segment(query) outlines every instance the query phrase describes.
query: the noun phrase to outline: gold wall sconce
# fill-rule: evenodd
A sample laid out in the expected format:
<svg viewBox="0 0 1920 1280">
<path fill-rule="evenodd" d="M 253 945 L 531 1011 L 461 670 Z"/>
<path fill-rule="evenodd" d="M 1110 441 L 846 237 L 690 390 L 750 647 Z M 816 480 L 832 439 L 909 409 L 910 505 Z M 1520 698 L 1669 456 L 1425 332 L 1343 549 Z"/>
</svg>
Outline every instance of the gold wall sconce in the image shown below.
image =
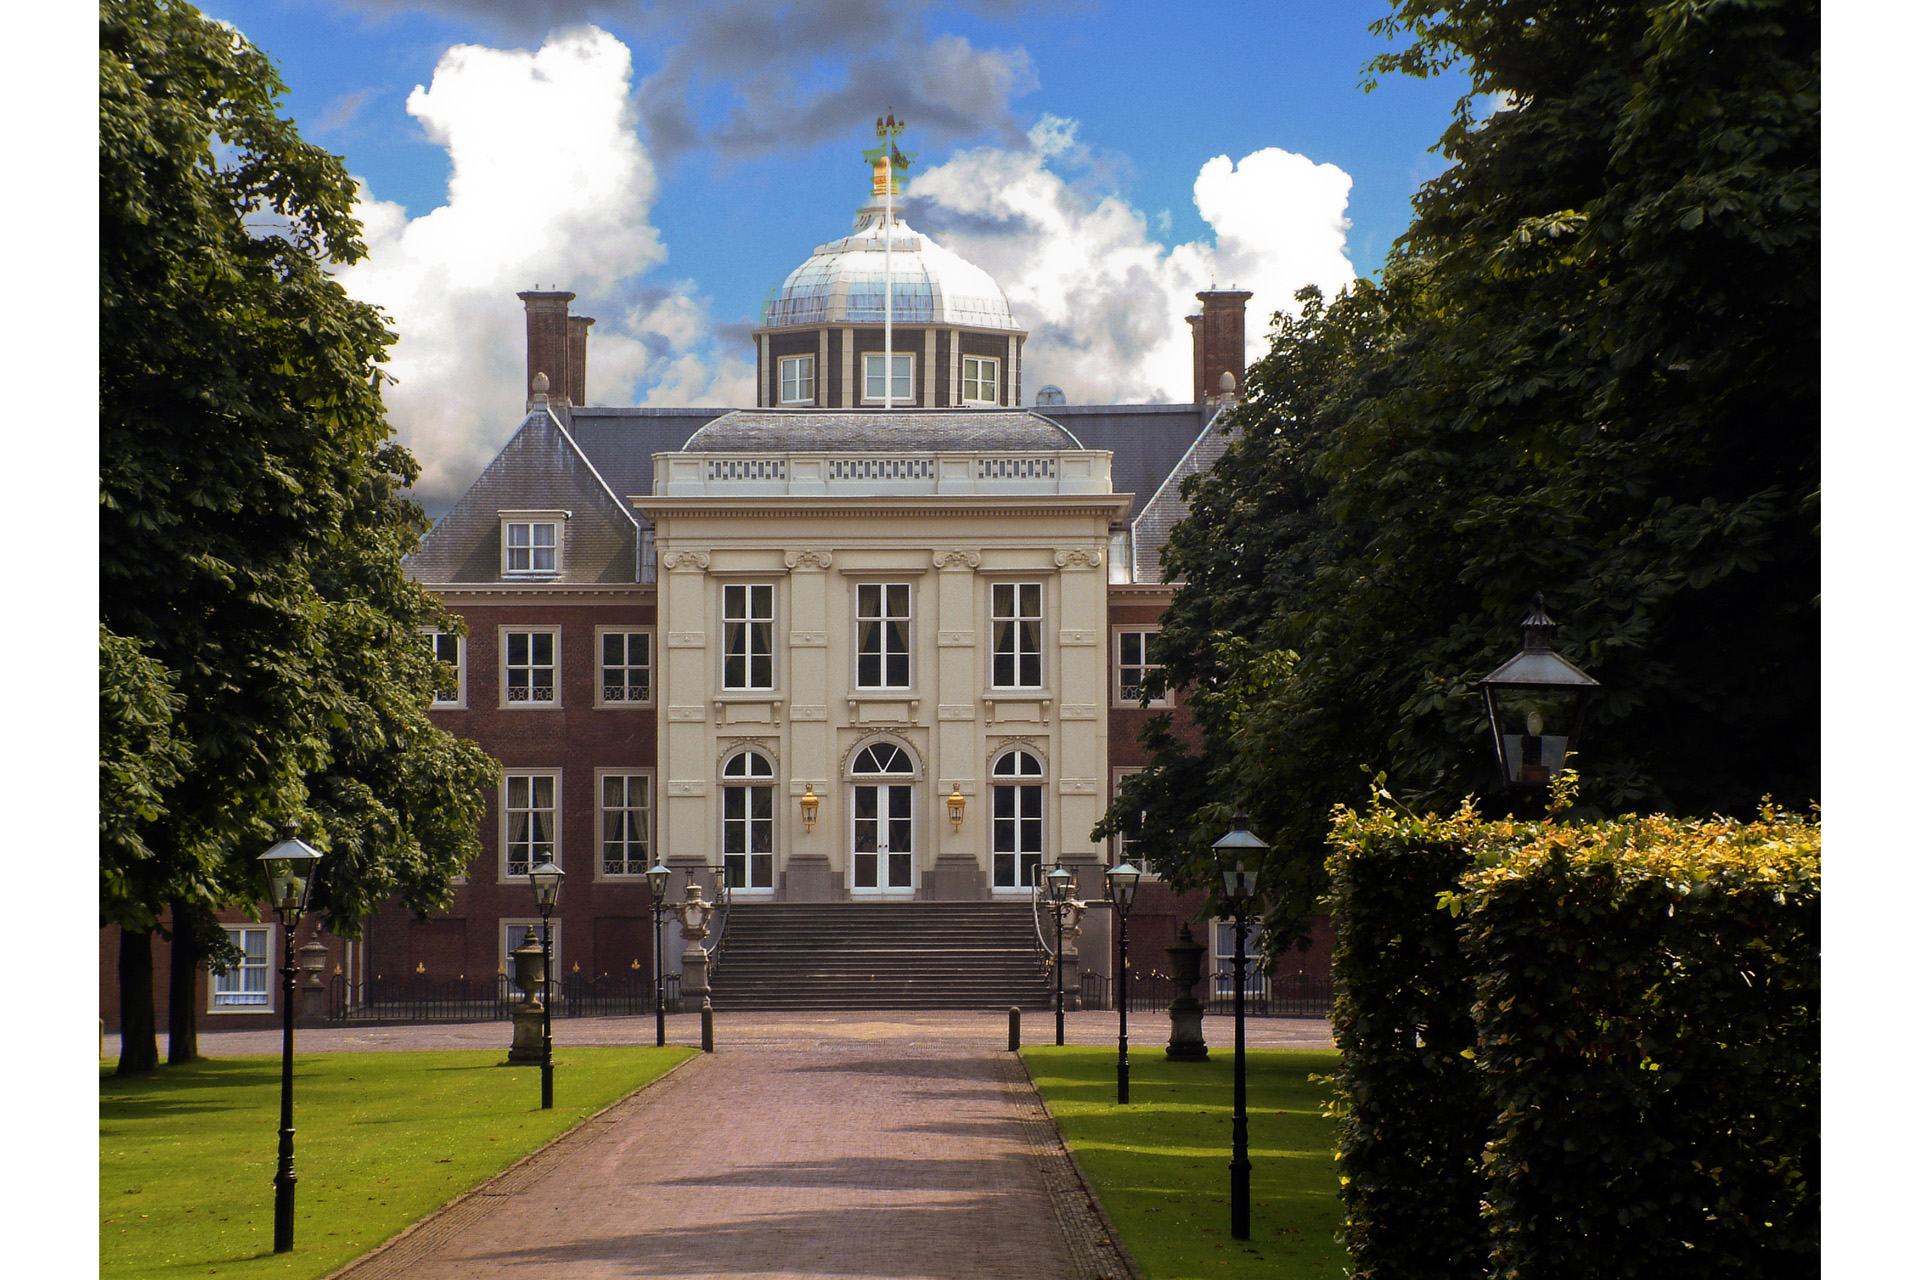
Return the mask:
<svg viewBox="0 0 1920 1280">
<path fill-rule="evenodd" d="M 820 800 L 814 791 L 812 784 L 808 782 L 799 803 L 802 821 L 807 831 L 811 832 L 819 816 Z"/>
</svg>

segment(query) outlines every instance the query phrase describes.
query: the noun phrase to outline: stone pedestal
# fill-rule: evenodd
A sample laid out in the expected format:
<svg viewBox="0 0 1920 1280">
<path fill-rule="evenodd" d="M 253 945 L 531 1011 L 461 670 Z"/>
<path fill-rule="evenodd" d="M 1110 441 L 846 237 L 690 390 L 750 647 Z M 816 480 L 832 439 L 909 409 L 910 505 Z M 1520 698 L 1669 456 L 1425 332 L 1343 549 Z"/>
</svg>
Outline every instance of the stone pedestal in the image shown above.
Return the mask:
<svg viewBox="0 0 1920 1280">
<path fill-rule="evenodd" d="M 1168 1008 L 1172 1034 L 1165 1054 L 1170 1060 L 1199 1061 L 1208 1059 L 1208 1050 L 1203 1034 L 1204 1002 L 1194 995 L 1193 987 L 1200 982 L 1205 947 L 1193 939 L 1190 926 L 1182 924 L 1178 942 L 1166 949 L 1169 957 L 1170 972 L 1176 993 Z"/>
<path fill-rule="evenodd" d="M 711 995 L 708 979 L 709 956 L 705 946 L 697 942 L 688 945 L 681 957 L 680 999 L 697 1007 L 699 1001 Z"/>
<path fill-rule="evenodd" d="M 825 855 L 813 854 L 797 854 L 790 858 L 785 873 L 785 899 L 789 901 L 810 902 L 833 901 L 845 896 L 840 883 Z"/>
<path fill-rule="evenodd" d="M 309 1025 L 317 1025 L 325 1022 L 327 1015 L 327 989 L 323 981 L 316 977 L 301 986 L 298 1013 L 299 1022 Z"/>
<path fill-rule="evenodd" d="M 991 896 L 977 860 L 970 856 L 942 854 L 937 858 L 930 874 L 932 899 L 942 901 L 968 901 L 984 899 Z"/>
<path fill-rule="evenodd" d="M 1063 946 L 1060 959 L 1063 1006 L 1069 1012 L 1081 1010 L 1080 985 L 1080 957 L 1078 951 L 1072 944 L 1073 940 L 1068 938 Z"/>
<path fill-rule="evenodd" d="M 510 1064 L 539 1064 L 543 1057 L 543 1006 L 537 1002 L 525 1002 L 512 1006 L 512 1017 L 514 1032 L 508 1058 Z"/>
</svg>

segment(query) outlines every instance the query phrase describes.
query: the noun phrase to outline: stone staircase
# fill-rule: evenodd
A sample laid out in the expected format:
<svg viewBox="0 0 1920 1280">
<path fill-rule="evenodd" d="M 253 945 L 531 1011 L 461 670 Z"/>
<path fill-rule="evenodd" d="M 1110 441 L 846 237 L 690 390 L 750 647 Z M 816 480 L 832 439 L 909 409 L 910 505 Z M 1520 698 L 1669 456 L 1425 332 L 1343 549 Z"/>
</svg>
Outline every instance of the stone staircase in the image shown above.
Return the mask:
<svg viewBox="0 0 1920 1280">
<path fill-rule="evenodd" d="M 1042 954 L 1037 950 L 1030 905 L 1025 902 L 884 902 L 736 903 L 731 908 L 726 940 L 712 979 L 714 1007 L 722 1010 L 961 1009 L 1051 1008 L 1052 990 Z"/>
</svg>

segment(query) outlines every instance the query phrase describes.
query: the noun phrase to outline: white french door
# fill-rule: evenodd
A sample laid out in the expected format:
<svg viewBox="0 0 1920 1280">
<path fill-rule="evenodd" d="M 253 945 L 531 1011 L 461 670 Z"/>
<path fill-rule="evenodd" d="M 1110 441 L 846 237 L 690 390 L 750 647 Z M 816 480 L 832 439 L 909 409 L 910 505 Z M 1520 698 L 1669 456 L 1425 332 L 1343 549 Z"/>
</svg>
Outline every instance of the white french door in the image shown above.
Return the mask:
<svg viewBox="0 0 1920 1280">
<path fill-rule="evenodd" d="M 896 892 L 913 889 L 914 787 L 910 784 L 860 784 L 853 786 L 852 824 L 852 888 L 857 892 Z"/>
</svg>

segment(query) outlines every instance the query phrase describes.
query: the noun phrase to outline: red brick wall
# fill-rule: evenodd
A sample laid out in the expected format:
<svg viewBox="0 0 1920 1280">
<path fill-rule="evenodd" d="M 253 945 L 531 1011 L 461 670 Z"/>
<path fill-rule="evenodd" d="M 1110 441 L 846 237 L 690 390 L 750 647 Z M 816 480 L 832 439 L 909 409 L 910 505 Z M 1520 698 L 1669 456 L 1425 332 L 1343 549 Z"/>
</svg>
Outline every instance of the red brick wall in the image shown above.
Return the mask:
<svg viewBox="0 0 1920 1280">
<path fill-rule="evenodd" d="M 264 1013 L 212 1012 L 208 974 L 204 968 L 197 975 L 195 993 L 199 1031 L 272 1029 L 281 1026 L 280 999 L 280 952 L 276 930 L 272 962 L 273 1007 Z M 100 1015 L 109 1033 L 120 1031 L 121 995 L 118 976 L 121 930 L 111 924 L 100 929 Z M 163 1045 L 170 1013 L 169 988 L 172 944 L 157 931 L 152 938 L 155 1020 Z M 322 933 L 319 919 L 305 919 L 299 924 L 294 941 L 295 949 L 317 939 L 328 948 L 327 973 L 345 962 L 348 943 L 334 936 Z M 249 920 L 243 911 L 227 911 L 219 914 L 221 921 L 232 924 L 274 922 L 272 914 L 263 911 L 260 921 Z"/>
</svg>

